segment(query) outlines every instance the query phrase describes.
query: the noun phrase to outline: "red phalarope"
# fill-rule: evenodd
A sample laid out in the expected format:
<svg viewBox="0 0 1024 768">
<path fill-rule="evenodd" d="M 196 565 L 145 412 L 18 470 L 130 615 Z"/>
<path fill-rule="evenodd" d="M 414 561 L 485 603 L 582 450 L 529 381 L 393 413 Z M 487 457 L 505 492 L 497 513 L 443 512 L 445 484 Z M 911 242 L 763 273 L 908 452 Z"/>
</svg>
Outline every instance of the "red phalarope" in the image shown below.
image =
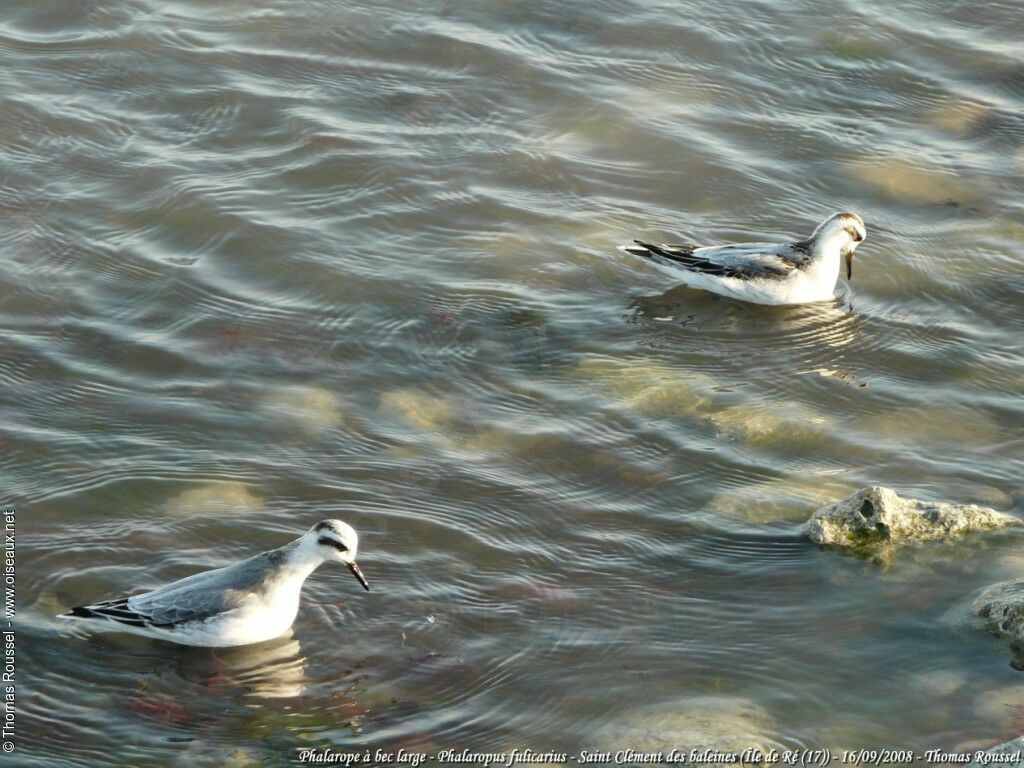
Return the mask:
<svg viewBox="0 0 1024 768">
<path fill-rule="evenodd" d="M 302 587 L 307 577 L 324 562 L 337 562 L 346 565 L 365 590 L 369 591 L 369 585 L 355 561 L 359 539 L 353 528 L 340 520 L 323 520 L 298 539 L 277 549 L 262 553 L 230 566 L 198 573 L 146 593 L 74 608 L 60 617 L 85 622 L 92 626 L 131 633 L 192 646 L 225 647 L 258 643 L 280 636 L 289 630 L 296 616 Z"/>
<path fill-rule="evenodd" d="M 808 239 L 782 244 L 756 243 L 703 247 L 684 244 L 652 244 L 636 240 L 633 245 L 621 245 L 620 250 L 642 257 L 665 273 L 690 286 L 753 303 L 773 305 L 799 304 L 831 300 L 840 270 L 840 259 L 845 262 L 847 279 L 852 278 L 852 257 L 856 246 L 866 238 L 864 221 L 856 213 L 842 212 L 834 214 L 821 223 Z"/>
</svg>

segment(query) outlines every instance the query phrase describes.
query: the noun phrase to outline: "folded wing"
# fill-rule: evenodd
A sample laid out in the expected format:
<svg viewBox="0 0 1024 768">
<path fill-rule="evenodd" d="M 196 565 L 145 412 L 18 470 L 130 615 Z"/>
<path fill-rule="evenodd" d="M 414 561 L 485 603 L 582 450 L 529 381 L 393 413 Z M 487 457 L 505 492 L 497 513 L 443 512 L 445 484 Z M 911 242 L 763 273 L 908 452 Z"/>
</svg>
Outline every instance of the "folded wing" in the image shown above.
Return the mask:
<svg viewBox="0 0 1024 768">
<path fill-rule="evenodd" d="M 168 629 L 192 622 L 200 622 L 231 611 L 242 606 L 250 593 L 249 588 L 263 580 L 267 571 L 267 555 L 263 554 L 228 567 L 199 573 L 144 594 L 74 608 L 66 617 L 104 620 L 133 627 L 147 627 Z"/>
<path fill-rule="evenodd" d="M 750 279 L 784 279 L 804 262 L 802 251 L 792 245 L 759 243 L 699 248 L 687 245 L 654 244 L 636 240 L 635 245 L 623 246 L 624 251 L 653 261 L 663 266 L 671 266 L 691 272 L 726 278 Z"/>
</svg>

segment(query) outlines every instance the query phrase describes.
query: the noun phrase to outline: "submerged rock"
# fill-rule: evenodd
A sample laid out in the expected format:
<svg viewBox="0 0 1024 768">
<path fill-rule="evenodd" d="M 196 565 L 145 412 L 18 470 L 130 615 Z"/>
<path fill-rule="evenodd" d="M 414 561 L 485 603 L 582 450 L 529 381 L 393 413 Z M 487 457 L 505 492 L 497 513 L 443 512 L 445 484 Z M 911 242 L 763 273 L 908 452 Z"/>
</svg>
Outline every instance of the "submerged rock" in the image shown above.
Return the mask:
<svg viewBox="0 0 1024 768">
<path fill-rule="evenodd" d="M 752 400 L 737 402 L 736 396 L 723 393 L 721 384 L 703 372 L 675 368 L 644 357 L 614 358 L 602 355 L 588 355 L 581 359 L 571 373 L 573 377 L 600 391 L 622 408 L 649 418 L 688 418 L 708 425 L 722 438 L 758 446 L 823 444 L 831 434 L 829 422 L 825 416 L 799 403 Z"/>
<path fill-rule="evenodd" d="M 857 431 L 878 440 L 881 436 L 895 446 L 919 446 L 925 450 L 946 443 L 968 446 L 987 446 L 1003 438 L 1004 431 L 997 422 L 982 411 L 966 406 L 948 405 L 941 409 L 921 406 L 879 412 L 854 421 Z"/>
<path fill-rule="evenodd" d="M 851 485 L 812 469 L 802 469 L 797 473 L 783 477 L 728 488 L 712 497 L 708 504 L 708 510 L 718 515 L 751 523 L 762 524 L 778 522 L 796 522 L 805 518 L 808 507 L 820 507 L 840 495 L 850 493 L 853 489 Z"/>
<path fill-rule="evenodd" d="M 920 673 L 911 678 L 911 685 L 918 690 L 932 698 L 944 698 L 950 696 L 962 688 L 970 681 L 966 673 L 950 670 L 935 670 L 928 672 Z"/>
<path fill-rule="evenodd" d="M 984 621 L 986 628 L 1024 644 L 1024 580 L 1015 580 L 995 584 L 985 589 L 976 600 L 973 606 L 974 614 Z"/>
<path fill-rule="evenodd" d="M 655 361 L 639 358 L 621 360 L 595 355 L 582 358 L 573 372 L 575 377 L 597 386 L 613 398 L 623 407 L 654 418 L 685 416 L 699 413 L 710 401 L 710 394 L 718 384 L 703 373 L 690 371 L 682 372 Z"/>
<path fill-rule="evenodd" d="M 263 507 L 263 497 L 252 491 L 248 485 L 237 481 L 221 481 L 208 483 L 186 490 L 166 502 L 165 509 L 172 515 L 185 515 L 233 512 L 242 513 Z"/>
<path fill-rule="evenodd" d="M 800 445 L 826 444 L 832 433 L 829 428 L 828 420 L 822 415 L 799 403 L 783 402 L 772 403 L 750 403 L 723 407 L 708 413 L 707 420 L 712 424 L 720 437 L 759 446 L 783 445 L 789 446 Z"/>
<path fill-rule="evenodd" d="M 263 763 L 258 756 L 243 748 L 236 748 L 196 739 L 190 742 L 178 755 L 172 766 L 188 766 L 194 768 L 256 768 Z"/>
<path fill-rule="evenodd" d="M 924 117 L 926 123 L 945 132 L 960 135 L 964 135 L 984 123 L 990 114 L 990 110 L 984 105 L 980 103 L 956 99 L 949 99 L 925 113 Z"/>
<path fill-rule="evenodd" d="M 886 48 L 878 41 L 868 37 L 853 35 L 848 29 L 844 29 L 842 33 L 828 33 L 822 37 L 822 41 L 827 48 L 835 54 L 844 58 L 854 60 L 867 60 L 879 58 L 886 55 Z"/>
<path fill-rule="evenodd" d="M 630 750 L 647 753 L 660 751 L 666 754 L 674 749 L 689 756 L 691 750 L 702 752 L 706 750 L 735 754 L 738 759 L 744 751 L 751 748 L 766 753 L 771 749 L 779 749 L 778 743 L 769 735 L 774 725 L 772 718 L 761 706 L 746 698 L 730 696 L 704 696 L 672 704 L 647 705 L 625 712 L 612 724 L 603 729 L 598 736 L 600 748 L 607 751 Z"/>
<path fill-rule="evenodd" d="M 928 203 L 937 204 L 952 201 L 959 203 L 973 202 L 979 195 L 962 176 L 943 168 L 918 166 L 895 156 L 865 161 L 858 161 L 849 165 L 849 173 L 860 181 L 875 187 L 889 198 L 904 203 Z"/>
<path fill-rule="evenodd" d="M 821 508 L 813 514 L 806 524 L 804 530 L 807 536 L 816 543 L 849 548 L 862 548 L 877 545 L 946 540 L 970 532 L 994 529 L 1023 524 L 1020 520 L 1010 515 L 985 507 L 903 499 L 890 489 L 872 485 L 842 500 Z"/>
<path fill-rule="evenodd" d="M 1003 687 L 988 687 L 982 691 L 973 704 L 972 711 L 975 718 L 986 723 L 995 733 L 1021 733 L 1024 729 L 1024 685 L 1017 684 Z"/>
<path fill-rule="evenodd" d="M 410 388 L 400 388 L 386 391 L 380 394 L 379 405 L 381 412 L 400 420 L 410 426 L 425 432 L 443 431 L 454 420 L 455 410 L 448 401 L 425 392 Z"/>
<path fill-rule="evenodd" d="M 260 403 L 264 412 L 279 421 L 289 423 L 307 432 L 314 432 L 331 429 L 340 425 L 343 419 L 341 401 L 334 393 L 325 388 L 303 385 L 281 386 L 270 390 Z"/>
</svg>

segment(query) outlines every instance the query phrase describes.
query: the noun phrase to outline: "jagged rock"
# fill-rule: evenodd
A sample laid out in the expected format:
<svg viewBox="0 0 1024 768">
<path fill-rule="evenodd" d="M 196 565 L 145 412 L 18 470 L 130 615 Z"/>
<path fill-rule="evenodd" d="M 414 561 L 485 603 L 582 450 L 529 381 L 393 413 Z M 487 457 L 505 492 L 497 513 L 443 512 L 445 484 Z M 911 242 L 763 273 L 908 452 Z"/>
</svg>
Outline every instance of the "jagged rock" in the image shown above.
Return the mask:
<svg viewBox="0 0 1024 768">
<path fill-rule="evenodd" d="M 973 608 L 975 615 L 982 619 L 987 627 L 997 633 L 1024 643 L 1024 580 L 1014 580 L 995 584 L 985 589 L 975 602 Z"/>
<path fill-rule="evenodd" d="M 986 507 L 904 499 L 888 488 L 873 486 L 858 491 L 845 499 L 823 507 L 814 513 L 806 524 L 804 530 L 807 536 L 816 543 L 849 548 L 861 548 L 876 545 L 945 540 L 966 533 L 1023 524 L 1018 518 Z"/>
</svg>

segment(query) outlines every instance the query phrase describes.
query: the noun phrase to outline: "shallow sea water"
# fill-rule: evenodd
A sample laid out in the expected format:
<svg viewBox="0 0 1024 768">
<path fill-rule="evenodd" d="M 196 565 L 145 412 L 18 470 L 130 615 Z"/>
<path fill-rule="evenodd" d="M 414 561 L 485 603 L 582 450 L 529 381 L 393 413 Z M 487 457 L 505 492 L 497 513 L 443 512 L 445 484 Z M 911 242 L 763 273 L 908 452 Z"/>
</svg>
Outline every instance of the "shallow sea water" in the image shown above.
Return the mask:
<svg viewBox="0 0 1024 768">
<path fill-rule="evenodd" d="M 799 525 L 819 505 L 867 484 L 891 485 L 904 495 L 985 504 L 1021 515 L 1024 253 L 1024 10 L 1018 2 L 419 2 L 133 2 L 47 4 L 14 0 L 0 18 L 0 294 L 3 500 L 18 513 L 18 748 L 6 764 L 78 766 L 289 765 L 301 747 L 508 750 L 642 749 L 652 729 L 686 742 L 701 717 L 783 747 L 944 747 L 991 743 L 1024 731 L 1024 682 L 1004 642 L 971 626 L 968 605 L 982 586 L 1024 574 L 1023 535 L 1009 532 L 901 553 L 887 566 L 818 549 L 800 538 Z M 124 636 L 72 633 L 52 617 L 70 606 L 152 586 L 280 545 L 324 517 L 342 517 L 361 531 L 361 562 L 374 590 L 365 595 L 343 569 L 324 568 L 309 580 L 292 638 L 213 654 Z M 614 248 L 632 236 L 710 242 L 803 237 L 830 211 L 859 211 L 869 232 L 833 305 L 754 308 L 675 286 Z"/>
</svg>

